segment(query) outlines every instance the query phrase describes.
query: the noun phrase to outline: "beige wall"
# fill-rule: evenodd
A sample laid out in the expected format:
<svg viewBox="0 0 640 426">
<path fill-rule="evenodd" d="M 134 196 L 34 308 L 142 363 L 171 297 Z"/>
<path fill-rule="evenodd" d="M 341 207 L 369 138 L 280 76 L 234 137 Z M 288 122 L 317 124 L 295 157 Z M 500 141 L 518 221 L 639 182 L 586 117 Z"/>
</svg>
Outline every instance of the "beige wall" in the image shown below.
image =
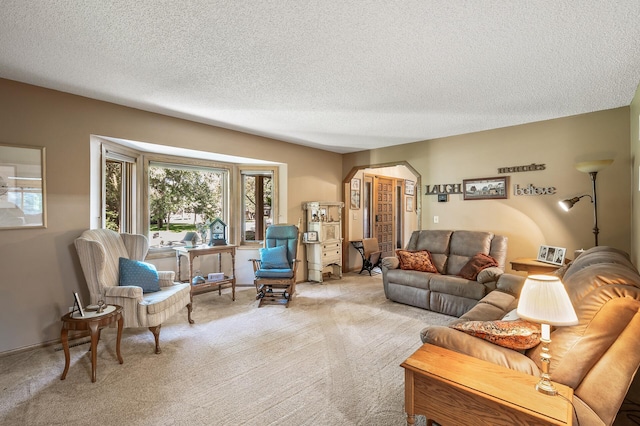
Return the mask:
<svg viewBox="0 0 640 426">
<path fill-rule="evenodd" d="M 640 212 L 640 85 L 630 106 L 630 125 L 631 185 L 632 212 Z M 631 255 L 635 265 L 640 265 L 640 218 L 637 214 L 632 215 L 631 236 L 632 243 L 631 246 Z"/>
<path fill-rule="evenodd" d="M 289 222 L 295 223 L 302 217 L 301 202 L 313 200 L 342 200 L 342 180 L 354 166 L 407 160 L 422 176 L 422 187 L 416 191 L 422 198 L 422 224 L 425 229 L 469 229 L 488 230 L 509 236 L 509 258 L 535 256 L 539 244 L 565 246 L 570 252 L 593 245 L 591 206 L 585 198 L 566 214 L 557 208 L 557 200 L 591 192 L 589 177 L 573 169 L 574 162 L 590 155 L 615 154 L 615 163 L 598 175 L 601 243 L 631 251 L 631 192 L 637 205 L 638 163 L 634 160 L 632 181 L 631 157 L 636 158 L 639 148 L 637 122 L 640 111 L 639 95 L 628 107 L 513 127 L 345 155 L 341 155 L 191 122 L 0 79 L 0 143 L 46 147 L 48 228 L 35 230 L 0 230 L 0 353 L 58 339 L 60 330 L 59 319 L 71 303 L 71 293 L 76 290 L 88 301 L 88 295 L 72 241 L 89 225 L 89 136 L 94 134 L 248 157 L 260 152 L 261 159 L 285 163 L 288 167 L 288 204 L 285 208 Z M 511 184 L 557 187 L 557 195 L 514 197 L 511 189 L 508 200 L 463 201 L 461 195 L 451 195 L 449 203 L 437 203 L 435 196 L 422 195 L 425 185 L 460 183 L 462 179 L 497 176 L 498 167 L 526 165 L 532 163 L 546 163 L 544 172 L 510 173 Z M 637 218 L 634 222 L 634 242 L 639 241 Z M 433 215 L 439 216 L 440 224 L 433 224 Z M 629 149 L 629 134 L 633 145 Z"/>
<path fill-rule="evenodd" d="M 0 230 L 0 353 L 59 338 L 61 317 L 72 303 L 72 291 L 79 291 L 84 300 L 88 300 L 88 294 L 72 241 L 89 227 L 89 137 L 93 134 L 214 152 L 281 162 L 288 164 L 288 205 L 284 207 L 289 222 L 296 223 L 301 216 L 301 202 L 314 199 L 338 200 L 342 198 L 342 180 L 341 155 L 173 118 L 10 81 L 0 79 L 0 143 L 46 147 L 46 172 L 48 223 L 47 229 Z M 249 262 L 242 262 L 241 267 L 250 267 Z"/>
<path fill-rule="evenodd" d="M 574 250 L 593 246 L 593 208 L 586 197 L 566 214 L 557 207 L 558 200 L 592 192 L 589 176 L 576 170 L 573 163 L 592 157 L 615 155 L 615 161 L 611 166 L 599 173 L 597 178 L 599 211 L 600 245 L 611 245 L 629 252 L 631 245 L 630 233 L 631 215 L 630 196 L 629 107 L 616 109 L 523 125 L 344 155 L 343 173 L 347 173 L 353 166 L 406 160 L 422 175 L 422 187 L 420 193 L 424 194 L 426 185 L 461 183 L 463 179 L 500 176 L 497 168 L 537 163 L 546 165 L 545 171 L 510 173 L 509 197 L 505 200 L 484 200 L 464 201 L 462 195 L 451 195 L 448 203 L 438 203 L 435 195 L 422 195 L 422 228 L 427 229 L 459 229 L 486 230 L 509 237 L 508 261 L 520 257 L 535 257 L 540 244 L 566 247 L 571 258 Z M 536 187 L 556 187 L 556 195 L 524 196 L 513 196 L 513 187 L 516 183 L 523 187 L 532 184 Z M 439 216 L 439 224 L 433 223 L 433 216 Z"/>
</svg>

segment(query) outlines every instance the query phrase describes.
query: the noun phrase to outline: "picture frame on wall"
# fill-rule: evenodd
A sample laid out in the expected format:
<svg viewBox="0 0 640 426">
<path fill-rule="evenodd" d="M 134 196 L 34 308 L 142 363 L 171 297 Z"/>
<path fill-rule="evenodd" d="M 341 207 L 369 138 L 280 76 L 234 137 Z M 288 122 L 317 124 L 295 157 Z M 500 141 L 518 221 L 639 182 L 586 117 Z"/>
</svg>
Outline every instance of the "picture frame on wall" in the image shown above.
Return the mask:
<svg viewBox="0 0 640 426">
<path fill-rule="evenodd" d="M 508 176 L 502 177 L 463 179 L 463 199 L 466 200 L 507 199 Z"/>
<path fill-rule="evenodd" d="M 415 193 L 415 182 L 411 180 L 405 180 L 405 195 L 409 196 L 413 196 Z"/>
<path fill-rule="evenodd" d="M 305 233 L 305 241 L 312 242 L 317 242 L 318 240 L 318 232 L 316 231 L 310 231 Z"/>
<path fill-rule="evenodd" d="M 356 210 L 360 209 L 360 195 L 361 179 L 357 178 L 353 178 L 351 181 L 350 200 L 350 207 L 352 210 Z"/>
<path fill-rule="evenodd" d="M 560 266 L 564 265 L 564 261 L 566 253 L 566 248 L 553 246 L 541 245 L 538 252 L 537 260 L 543 262 L 552 264 Z"/>
<path fill-rule="evenodd" d="M 45 179 L 45 147 L 30 147 L 0 144 L 0 229 L 41 228 L 46 228 L 46 202 Z"/>
<path fill-rule="evenodd" d="M 406 211 L 409 212 L 413 212 L 414 210 L 414 198 L 412 197 L 406 197 Z"/>
</svg>

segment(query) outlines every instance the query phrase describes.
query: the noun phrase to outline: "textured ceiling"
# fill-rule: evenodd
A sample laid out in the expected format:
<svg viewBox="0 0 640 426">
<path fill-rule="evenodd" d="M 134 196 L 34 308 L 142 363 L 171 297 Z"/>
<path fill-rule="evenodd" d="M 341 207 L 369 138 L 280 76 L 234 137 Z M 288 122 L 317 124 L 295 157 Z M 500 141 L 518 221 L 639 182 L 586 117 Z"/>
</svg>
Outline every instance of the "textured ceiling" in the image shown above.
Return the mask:
<svg viewBox="0 0 640 426">
<path fill-rule="evenodd" d="M 263 0 L 184 1 L 114 0 L 2 0 L 0 7 L 0 77 L 20 81 L 111 102 L 342 153 L 514 125 L 629 105 L 640 80 L 640 2 L 636 0 L 475 1 L 429 0 L 383 1 L 367 0 Z"/>
</svg>

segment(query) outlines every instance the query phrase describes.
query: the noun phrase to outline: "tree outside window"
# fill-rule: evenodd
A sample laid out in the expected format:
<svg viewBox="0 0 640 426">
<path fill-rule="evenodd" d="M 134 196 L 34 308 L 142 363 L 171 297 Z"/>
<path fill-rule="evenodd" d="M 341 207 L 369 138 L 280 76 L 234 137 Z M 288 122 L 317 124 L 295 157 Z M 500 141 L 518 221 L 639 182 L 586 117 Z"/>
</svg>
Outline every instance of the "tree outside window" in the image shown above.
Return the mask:
<svg viewBox="0 0 640 426">
<path fill-rule="evenodd" d="M 182 240 L 186 233 L 190 231 L 201 231 L 209 223 L 217 217 L 224 219 L 224 199 L 226 171 L 220 170 L 151 163 L 149 167 L 149 234 L 152 247 L 170 246 Z"/>
<path fill-rule="evenodd" d="M 272 216 L 272 207 L 273 185 L 272 172 L 258 172 L 242 171 L 243 187 L 243 212 L 244 210 L 242 233 L 243 231 L 243 242 L 255 242 L 262 241 L 266 227 L 273 223 Z"/>
</svg>

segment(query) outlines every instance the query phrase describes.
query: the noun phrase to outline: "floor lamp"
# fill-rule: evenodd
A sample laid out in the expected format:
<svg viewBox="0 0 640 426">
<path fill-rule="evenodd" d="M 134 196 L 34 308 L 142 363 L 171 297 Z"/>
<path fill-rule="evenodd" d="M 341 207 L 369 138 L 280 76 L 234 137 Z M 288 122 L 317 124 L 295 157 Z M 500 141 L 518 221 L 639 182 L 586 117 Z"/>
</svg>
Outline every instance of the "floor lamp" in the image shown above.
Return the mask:
<svg viewBox="0 0 640 426">
<path fill-rule="evenodd" d="M 592 182 L 592 195 L 585 194 L 581 196 L 563 200 L 558 203 L 566 212 L 570 209 L 583 197 L 590 197 L 594 208 L 594 226 L 593 231 L 595 238 L 595 246 L 598 246 L 598 236 L 599 232 L 598 223 L 597 198 L 596 181 L 597 173 L 601 170 L 610 165 L 613 161 L 613 159 L 608 159 L 604 160 L 586 161 L 575 164 L 576 169 L 581 172 L 589 174 Z"/>
</svg>

